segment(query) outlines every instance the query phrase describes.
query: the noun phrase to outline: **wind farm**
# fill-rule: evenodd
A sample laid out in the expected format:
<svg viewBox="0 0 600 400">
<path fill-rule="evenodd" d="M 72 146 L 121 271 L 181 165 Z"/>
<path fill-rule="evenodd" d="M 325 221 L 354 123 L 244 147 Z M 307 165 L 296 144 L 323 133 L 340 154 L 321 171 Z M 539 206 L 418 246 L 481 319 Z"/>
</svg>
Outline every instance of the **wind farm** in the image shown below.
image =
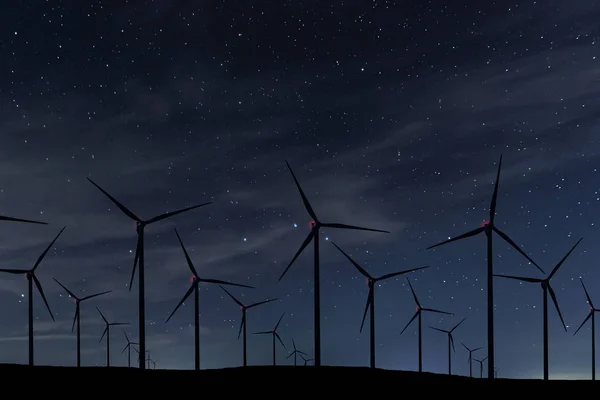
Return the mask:
<svg viewBox="0 0 600 400">
<path fill-rule="evenodd" d="M 0 365 L 9 386 L 25 381 L 27 393 L 44 388 L 38 374 L 74 397 L 76 385 L 102 390 L 124 377 L 127 390 L 139 396 L 169 384 L 171 392 L 197 382 L 222 387 L 292 383 L 294 390 L 309 394 L 305 384 L 323 380 L 340 388 L 361 387 L 380 397 L 378 383 L 451 382 L 487 386 L 535 381 L 543 389 L 558 381 L 596 381 L 600 271 L 598 264 L 600 185 L 600 82 L 600 3 L 588 0 L 573 2 L 455 2 L 343 1 L 207 2 L 154 0 L 150 2 L 11 2 L 0 14 L 0 133 Z"/>
</svg>

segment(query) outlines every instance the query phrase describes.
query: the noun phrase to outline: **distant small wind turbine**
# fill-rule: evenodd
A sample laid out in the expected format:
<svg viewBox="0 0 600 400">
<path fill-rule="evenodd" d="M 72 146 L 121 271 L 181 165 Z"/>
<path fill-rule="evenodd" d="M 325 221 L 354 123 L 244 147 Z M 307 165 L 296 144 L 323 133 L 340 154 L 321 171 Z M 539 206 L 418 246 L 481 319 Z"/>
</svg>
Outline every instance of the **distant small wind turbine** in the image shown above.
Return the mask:
<svg viewBox="0 0 600 400">
<path fill-rule="evenodd" d="M 110 327 L 113 326 L 117 326 L 128 325 L 131 323 L 117 322 L 113 323 L 109 322 L 105 316 L 103 314 L 97 306 L 96 308 L 97 310 L 100 314 L 105 323 L 105 328 L 101 337 L 99 341 L 99 343 L 103 341 L 102 340 L 106 335 L 106 342 L 107 346 L 106 348 L 107 354 L 106 352 L 107 360 L 107 367 L 110 367 Z"/>
<path fill-rule="evenodd" d="M 287 349 L 280 337 L 277 330 L 281 322 L 281 321 L 285 314 L 285 311 L 281 316 L 276 325 L 274 329 L 270 331 L 267 331 L 257 332 L 253 334 L 260 335 L 264 335 L 268 334 L 272 336 L 272 342 L 273 362 L 273 366 L 276 366 L 276 338 L 280 343 L 284 349 Z"/>
<path fill-rule="evenodd" d="M 288 356 L 286 359 L 288 359 L 293 356 L 294 358 L 294 366 L 297 366 L 297 356 L 300 355 L 301 357 L 304 356 L 308 356 L 308 354 L 297 349 L 295 343 L 294 339 L 292 339 L 293 346 L 293 350 Z"/>
<path fill-rule="evenodd" d="M 247 306 L 245 305 L 228 291 L 221 286 L 220 287 L 235 303 L 239 305 L 242 315 L 240 326 L 238 334 L 238 341 L 243 330 L 243 366 L 246 367 L 247 363 L 247 310 L 254 308 L 261 305 L 269 303 L 273 301 L 278 300 L 278 298 L 269 299 L 264 301 L 254 303 Z"/>
<path fill-rule="evenodd" d="M 304 362 L 304 366 L 308 366 L 308 363 L 312 361 L 315 361 L 311 358 L 305 358 L 301 353 L 300 356 Z"/>
<path fill-rule="evenodd" d="M 423 308 L 420 303 L 408 278 L 406 278 L 413 296 L 414 300 L 416 304 L 416 311 L 414 315 L 401 332 L 400 335 L 402 335 L 414 320 L 418 317 L 418 371 L 422 373 L 422 311 L 441 314 L 450 315 L 454 314 L 447 312 L 429 308 Z"/>
<path fill-rule="evenodd" d="M 124 353 L 127 349 L 128 353 L 128 356 L 127 354 L 128 360 L 128 367 L 131 367 L 131 350 L 132 346 L 137 345 L 139 345 L 139 343 L 135 342 L 131 342 L 128 337 L 125 331 L 123 331 L 124 334 L 127 342 L 126 346 L 124 348 L 121 353 Z"/>
<path fill-rule="evenodd" d="M 446 334 L 447 334 L 448 340 L 448 374 L 451 375 L 452 367 L 452 357 L 451 359 L 452 352 L 455 352 L 455 348 L 454 341 L 452 334 L 455 329 L 463 323 L 466 319 L 466 317 L 465 317 L 457 324 L 452 328 L 450 330 L 446 330 L 434 327 L 430 327 L 430 328 Z"/>
<path fill-rule="evenodd" d="M 600 311 L 600 309 L 596 309 L 593 304 L 590 296 L 584 284 L 582 279 L 580 277 L 580 281 L 586 296 L 587 301 L 589 306 L 589 312 L 587 316 L 580 325 L 575 332 L 574 335 L 576 335 L 586 322 L 591 318 L 591 341 L 592 363 L 592 380 L 596 380 L 596 359 L 595 355 L 596 351 L 595 340 L 595 313 Z"/>
<path fill-rule="evenodd" d="M 480 366 L 480 378 L 483 378 L 483 370 L 484 366 L 483 365 L 484 361 L 488 358 L 486 355 L 486 357 L 480 360 L 478 359 L 473 359 L 473 361 L 478 362 Z"/>
<path fill-rule="evenodd" d="M 376 278 L 372 276 L 346 253 L 333 242 L 331 242 L 354 266 L 367 280 L 368 292 L 366 304 L 360 328 L 360 332 L 362 332 L 367 314 L 370 311 L 370 367 L 375 369 L 375 284 L 382 281 L 405 274 L 428 268 L 428 266 L 425 266 L 411 269 L 397 272 L 389 273 Z"/>
<path fill-rule="evenodd" d="M 111 291 L 106 291 L 90 295 L 80 298 L 77 296 L 59 281 L 55 278 L 53 278 L 57 284 L 61 286 L 67 293 L 70 297 L 74 299 L 76 307 L 72 328 L 72 332 L 76 325 L 77 329 L 76 335 L 77 349 L 77 367 L 81 367 L 81 336 L 80 313 L 80 306 L 83 301 L 87 300 L 106 294 L 113 292 Z"/>
<path fill-rule="evenodd" d="M 468 360 L 469 366 L 470 375 L 468 376 L 471 378 L 473 377 L 472 364 L 473 359 L 472 357 L 472 353 L 478 350 L 483 349 L 483 347 L 479 347 L 477 348 L 471 349 L 461 342 L 462 346 L 469 352 Z"/>
</svg>

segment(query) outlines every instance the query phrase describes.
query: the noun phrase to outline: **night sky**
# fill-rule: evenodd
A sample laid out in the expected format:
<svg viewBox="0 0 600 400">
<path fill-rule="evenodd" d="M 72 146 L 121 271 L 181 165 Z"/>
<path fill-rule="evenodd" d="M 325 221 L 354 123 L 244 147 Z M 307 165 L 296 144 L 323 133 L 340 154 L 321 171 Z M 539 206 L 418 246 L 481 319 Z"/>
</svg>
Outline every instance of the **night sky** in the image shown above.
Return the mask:
<svg viewBox="0 0 600 400">
<path fill-rule="evenodd" d="M 358 333 L 367 292 L 365 280 L 328 241 L 334 241 L 375 276 L 429 264 L 432 268 L 409 275 L 422 305 L 455 313 L 453 317 L 425 315 L 423 324 L 445 329 L 468 317 L 456 331 L 455 373 L 468 374 L 467 353 L 458 342 L 474 347 L 486 346 L 485 238 L 481 236 L 428 251 L 426 247 L 476 227 L 487 217 L 498 158 L 504 156 L 496 223 L 548 272 L 581 236 L 585 238 L 552 281 L 570 332 L 565 333 L 552 304 L 549 311 L 551 378 L 589 378 L 591 367 L 589 324 L 572 337 L 589 309 L 578 277 L 582 277 L 598 307 L 600 303 L 600 273 L 594 248 L 599 239 L 600 61 L 600 4 L 594 1 L 515 1 L 480 4 L 446 1 L 113 1 L 37 1 L 5 3 L 0 18 L 0 214 L 48 221 L 48 226 L 3 222 L 0 228 L 0 268 L 29 268 L 63 225 L 68 226 L 37 272 L 57 320 L 53 324 L 37 292 L 35 297 L 36 364 L 75 365 L 75 335 L 70 331 L 75 305 L 51 278 L 57 278 L 78 295 L 113 289 L 112 293 L 82 306 L 83 365 L 103 365 L 106 345 L 98 343 L 104 327 L 95 305 L 114 321 L 133 322 L 126 330 L 133 340 L 137 335 L 137 278 L 131 293 L 128 287 L 135 245 L 134 224 L 86 180 L 88 176 L 143 218 L 210 200 L 213 204 L 149 227 L 146 234 L 147 345 L 159 368 L 193 368 L 193 311 L 188 303 L 165 325 L 165 320 L 189 286 L 190 275 L 172 227 L 177 228 L 202 276 L 256 286 L 231 292 L 248 303 L 278 296 L 280 300 L 248 312 L 248 332 L 270 330 L 285 310 L 279 334 L 290 349 L 293 337 L 299 349 L 312 354 L 312 248 L 305 252 L 279 284 L 277 280 L 307 234 L 309 219 L 284 160 L 289 161 L 320 219 L 389 230 L 392 234 L 322 230 L 322 363 L 330 365 L 368 365 L 368 329 Z M 542 377 L 542 292 L 539 286 L 496 278 L 496 364 L 500 377 Z M 417 369 L 417 325 L 398 335 L 416 309 L 404 276 L 377 287 L 377 365 L 389 369 Z M 203 369 L 241 365 L 241 341 L 236 341 L 241 311 L 217 286 L 201 286 L 201 361 Z M 27 363 L 27 282 L 23 276 L 0 275 L 0 362 Z M 505 243 L 495 240 L 495 273 L 541 277 L 541 273 Z M 424 370 L 447 372 L 446 336 L 427 327 L 424 332 Z M 270 337 L 249 337 L 249 363 L 270 364 Z M 126 365 L 120 351 L 126 343 L 119 329 L 112 329 L 113 364 Z M 473 354 L 484 358 L 487 349 Z"/>
</svg>

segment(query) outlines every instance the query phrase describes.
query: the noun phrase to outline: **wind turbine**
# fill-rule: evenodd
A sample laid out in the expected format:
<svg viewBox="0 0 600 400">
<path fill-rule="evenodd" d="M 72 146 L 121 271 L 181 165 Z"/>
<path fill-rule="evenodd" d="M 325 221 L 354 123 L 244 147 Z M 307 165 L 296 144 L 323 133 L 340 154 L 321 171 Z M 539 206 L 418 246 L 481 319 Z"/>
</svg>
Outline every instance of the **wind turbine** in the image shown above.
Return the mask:
<svg viewBox="0 0 600 400">
<path fill-rule="evenodd" d="M 394 277 L 427 268 L 429 266 L 420 267 L 398 272 L 390 273 L 377 278 L 373 277 L 363 268 L 338 246 L 333 241 L 332 243 L 354 266 L 366 279 L 368 290 L 368 295 L 360 329 L 360 332 L 362 332 L 367 314 L 370 311 L 370 367 L 375 369 L 375 288 L 375 283 Z"/>
<path fill-rule="evenodd" d="M 275 298 L 251 304 L 247 306 L 245 305 L 224 288 L 221 285 L 220 288 L 231 298 L 234 302 L 238 304 L 242 313 L 242 317 L 240 326 L 238 334 L 238 341 L 243 330 L 243 366 L 246 367 L 247 365 L 247 323 L 246 316 L 247 310 L 273 301 L 278 300 L 278 298 Z"/>
<path fill-rule="evenodd" d="M 446 333 L 448 337 L 448 374 L 451 375 L 451 367 L 452 365 L 451 360 L 451 356 L 452 352 L 455 352 L 454 340 L 452 335 L 453 331 L 465 321 L 466 317 L 465 317 L 457 324 L 452 328 L 450 330 L 446 330 L 434 327 L 430 327 L 430 328 L 438 331 L 444 333 Z"/>
<path fill-rule="evenodd" d="M 141 359 L 142 359 L 140 351 L 134 347 L 132 347 L 138 354 L 138 364 L 139 364 Z M 141 361 L 145 366 L 146 364 L 147 359 L 143 359 L 143 361 Z M 146 350 L 145 353 L 148 354 L 148 359 L 150 358 L 149 356 L 150 350 Z M 149 366 L 148 364 L 148 368 L 149 370 Z"/>
<path fill-rule="evenodd" d="M 272 341 L 273 361 L 273 366 L 276 366 L 276 338 L 280 343 L 284 349 L 287 349 L 285 345 L 281 339 L 278 333 L 277 329 L 282 319 L 285 314 L 285 311 L 281 316 L 276 325 L 274 329 L 270 331 L 267 331 L 257 332 L 253 334 L 260 335 L 264 335 L 268 334 L 272 335 Z"/>
<path fill-rule="evenodd" d="M 124 348 L 121 353 L 122 355 L 127 349 L 128 353 L 128 356 L 127 354 L 128 360 L 128 367 L 131 367 L 131 350 L 132 346 L 137 345 L 139 344 L 136 342 L 131 342 L 128 337 L 125 331 L 123 331 L 124 334 L 127 342 L 126 346 Z"/>
<path fill-rule="evenodd" d="M 188 267 L 192 273 L 191 280 L 191 286 L 164 323 L 167 323 L 175 313 L 193 292 L 194 294 L 194 317 L 195 339 L 194 356 L 195 354 L 195 370 L 200 371 L 200 334 L 199 311 L 199 284 L 200 282 L 234 286 L 248 288 L 254 288 L 251 286 L 233 283 L 220 280 L 200 278 L 186 249 L 180 237 L 176 228 L 175 227 L 175 232 L 186 259 Z"/>
<path fill-rule="evenodd" d="M 286 359 L 288 359 L 293 356 L 294 356 L 294 366 L 297 366 L 297 356 L 300 355 L 301 357 L 304 356 L 308 356 L 308 354 L 297 349 L 295 343 L 294 339 L 292 339 L 293 346 L 293 350 L 288 356 Z"/>
<path fill-rule="evenodd" d="M 481 360 L 475 359 L 472 360 L 475 361 L 479 363 L 480 367 L 480 378 L 483 378 L 483 365 L 484 361 L 488 358 L 487 356 Z"/>
<path fill-rule="evenodd" d="M 145 228 L 149 225 L 177 215 L 212 203 L 210 202 L 196 205 L 175 211 L 165 213 L 144 221 L 118 201 L 92 180 L 88 176 L 87 180 L 102 192 L 107 197 L 127 216 L 135 222 L 137 237 L 136 251 L 134 258 L 132 273 L 129 285 L 129 290 L 131 290 L 136 269 L 139 260 L 139 265 L 138 282 L 139 286 L 138 291 L 138 331 L 140 343 L 140 350 L 143 354 L 146 348 L 145 339 L 145 255 L 144 236 Z M 145 369 L 145 365 L 142 359 L 139 365 L 140 369 Z"/>
<path fill-rule="evenodd" d="M 496 368 L 494 370 L 494 378 L 497 379 L 497 375 L 499 370 L 500 369 Z"/>
<path fill-rule="evenodd" d="M 488 352 L 488 378 L 493 380 L 494 356 L 494 311 L 493 288 L 493 237 L 492 233 L 494 232 L 526 258 L 543 273 L 545 272 L 505 233 L 500 230 L 495 224 L 495 220 L 498 190 L 502 161 L 502 154 L 499 161 L 495 184 L 489 210 L 489 221 L 483 221 L 481 226 L 466 233 L 444 241 L 429 247 L 426 249 L 431 249 L 448 243 L 475 236 L 481 233 L 485 234 L 487 242 L 487 330 Z"/>
<path fill-rule="evenodd" d="M 94 294 L 80 298 L 77 296 L 59 281 L 55 278 L 53 278 L 57 284 L 59 284 L 67 293 L 72 299 L 73 297 L 76 307 L 72 328 L 72 333 L 77 325 L 77 330 L 76 334 L 77 340 L 77 367 L 81 366 L 81 342 L 80 313 L 80 308 L 81 302 L 106 294 L 113 292 L 111 291 L 106 291 Z"/>
<path fill-rule="evenodd" d="M 66 228 L 65 225 L 60 231 L 39 257 L 31 269 L 0 269 L 0 272 L 3 272 L 13 274 L 24 274 L 28 281 L 28 324 L 29 346 L 29 366 L 34 366 L 34 335 L 33 328 L 34 324 L 33 317 L 33 284 L 35 284 L 37 289 L 43 300 L 53 321 L 55 320 L 47 300 L 40 282 L 35 274 L 35 272 L 43 260 L 58 238 Z"/>
<path fill-rule="evenodd" d="M 468 357 L 470 375 L 468 376 L 471 378 L 473 377 L 472 372 L 472 362 L 473 358 L 472 357 L 472 353 L 483 348 L 484 347 L 480 347 L 472 349 L 471 349 L 461 342 L 462 346 L 469 352 L 469 359 Z"/>
<path fill-rule="evenodd" d="M 580 281 L 584 290 L 589 307 L 589 312 L 587 316 L 580 325 L 575 332 L 574 335 L 576 335 L 586 322 L 591 318 L 591 324 L 592 336 L 591 334 L 592 342 L 592 380 L 596 380 L 596 376 L 595 365 L 596 367 L 595 355 L 596 351 L 595 346 L 595 312 L 599 312 L 600 310 L 595 308 L 583 282 L 583 281 L 580 277 Z"/>
<path fill-rule="evenodd" d="M 422 315 L 421 317 L 423 311 L 428 312 L 439 313 L 437 314 L 454 315 L 451 313 L 447 312 L 429 308 L 422 307 L 408 278 L 406 278 L 413 296 L 414 300 L 416 304 L 416 312 L 401 332 L 400 334 L 401 336 L 404 332 L 418 316 L 418 367 L 419 367 L 418 371 L 422 373 Z"/>
<path fill-rule="evenodd" d="M 110 327 L 113 326 L 117 326 L 128 325 L 131 323 L 126 323 L 120 322 L 110 323 L 97 306 L 96 308 L 100 314 L 105 323 L 105 329 L 99 341 L 99 343 L 103 341 L 102 340 L 106 335 L 107 353 L 107 367 L 110 367 Z"/>
<path fill-rule="evenodd" d="M 304 362 L 304 366 L 307 366 L 309 362 L 314 361 L 312 358 L 305 358 L 301 353 L 300 356 Z"/>
<path fill-rule="evenodd" d="M 549 357 L 548 334 L 548 294 L 549 292 L 566 333 L 567 328 L 558 304 L 555 293 L 550 284 L 552 278 L 581 241 L 584 238 L 580 238 L 577 242 L 561 260 L 554 267 L 550 274 L 545 278 L 533 278 L 503 275 L 493 275 L 498 277 L 522 281 L 522 282 L 535 283 L 540 283 L 543 291 L 543 358 L 544 380 L 549 380 Z"/>
<path fill-rule="evenodd" d="M 310 204 L 288 162 L 286 160 L 286 165 L 292 176 L 302 199 L 306 210 L 312 219 L 309 222 L 310 228 L 310 232 L 286 268 L 280 276 L 279 280 L 280 282 L 294 262 L 308 245 L 313 241 L 314 249 L 314 269 L 313 273 L 314 293 L 314 337 L 315 357 L 314 366 L 321 366 L 320 320 L 320 268 L 319 245 L 319 236 L 320 228 L 331 228 L 391 233 L 387 231 L 337 223 L 325 223 L 320 221 Z"/>
<path fill-rule="evenodd" d="M 152 363 L 153 368 L 151 368 L 155 370 L 156 368 L 156 361 L 151 359 L 149 359 L 149 363 Z"/>
</svg>

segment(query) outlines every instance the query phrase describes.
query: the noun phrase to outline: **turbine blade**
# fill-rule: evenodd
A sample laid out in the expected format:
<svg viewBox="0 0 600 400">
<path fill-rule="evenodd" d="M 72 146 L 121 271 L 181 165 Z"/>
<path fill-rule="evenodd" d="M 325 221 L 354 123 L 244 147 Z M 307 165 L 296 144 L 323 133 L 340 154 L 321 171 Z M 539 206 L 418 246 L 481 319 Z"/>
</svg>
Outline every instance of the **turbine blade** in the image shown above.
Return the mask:
<svg viewBox="0 0 600 400">
<path fill-rule="evenodd" d="M 68 294 L 68 295 L 77 300 L 79 298 L 75 295 L 60 282 L 55 278 L 53 278 L 57 284 L 59 284 Z"/>
<path fill-rule="evenodd" d="M 99 341 L 99 343 L 102 342 L 102 341 L 104 337 L 108 331 L 108 325 L 106 325 L 105 330 L 104 330 L 102 335 Z"/>
<path fill-rule="evenodd" d="M 548 277 L 549 280 L 553 277 L 566 260 L 572 253 L 574 250 L 582 240 L 584 238 L 580 238 L 575 244 L 553 269 Z"/>
<path fill-rule="evenodd" d="M 0 269 L 0 272 L 8 273 L 13 274 L 24 274 L 28 272 L 29 272 L 29 270 L 15 269 Z"/>
<path fill-rule="evenodd" d="M 122 354 L 129 348 L 130 344 L 131 343 L 127 343 L 123 349 L 121 353 Z"/>
<path fill-rule="evenodd" d="M 297 352 L 297 349 L 295 344 L 295 340 L 292 338 L 294 352 Z"/>
<path fill-rule="evenodd" d="M 594 311 L 591 311 L 583 321 L 577 329 L 574 334 L 574 337 L 584 325 L 591 317 Z"/>
<path fill-rule="evenodd" d="M 493 224 L 495 218 L 497 202 L 498 189 L 499 185 L 500 175 L 502 163 L 502 155 L 501 153 L 500 158 L 498 165 L 497 173 L 495 182 L 493 194 L 490 205 L 490 216 L 489 214 L 490 222 Z"/>
<path fill-rule="evenodd" d="M 499 229 L 494 226 L 492 229 L 495 232 L 506 242 L 521 254 L 541 272 L 545 274 L 544 270 L 530 257 L 507 235 Z"/>
<path fill-rule="evenodd" d="M 407 270 L 387 274 L 382 276 L 378 278 L 375 279 L 379 281 L 391 278 L 397 276 L 424 269 L 429 268 L 429 266 L 422 266 L 424 267 L 420 267 Z"/>
<path fill-rule="evenodd" d="M 45 257 L 56 241 L 66 228 L 66 227 L 67 226 L 63 227 L 52 241 L 38 258 L 32 269 L 32 273 L 33 272 L 37 269 L 41 262 Z"/>
<path fill-rule="evenodd" d="M 504 275 L 493 274 L 494 277 L 499 277 L 509 279 L 517 280 L 530 283 L 540 283 L 545 279 L 538 278 L 520 277 L 516 276 Z"/>
<path fill-rule="evenodd" d="M 80 312 L 79 304 L 78 306 L 77 304 L 76 309 L 74 316 L 72 327 L 72 332 L 74 331 L 75 325 Z"/>
<path fill-rule="evenodd" d="M 470 350 L 462 341 L 461 344 L 467 351 L 472 352 L 472 350 Z"/>
<path fill-rule="evenodd" d="M 450 341 L 452 348 L 452 349 L 455 354 L 455 346 L 453 337 L 451 331 L 449 334 Z"/>
<path fill-rule="evenodd" d="M 123 331 L 125 338 L 128 344 L 134 344 L 132 343 L 131 343 L 128 337 L 128 336 L 125 331 Z"/>
<path fill-rule="evenodd" d="M 308 245 L 311 241 L 313 238 L 315 234 L 315 230 L 311 228 L 311 230 L 302 244 L 297 252 L 289 263 L 288 265 L 281 275 L 279 279 L 280 282 L 282 278 L 283 278 L 290 268 L 294 262 Z"/>
<path fill-rule="evenodd" d="M 362 332 L 366 318 L 370 306 L 372 301 L 373 301 L 372 297 L 373 291 L 372 287 L 370 287 L 368 293 L 367 299 L 365 307 L 361 324 L 359 333 L 360 332 Z"/>
<path fill-rule="evenodd" d="M 307 356 L 308 354 L 302 351 L 298 350 L 297 351 L 300 356 L 305 355 Z"/>
<path fill-rule="evenodd" d="M 178 232 L 176 228 L 174 228 L 174 230 L 186 259 L 187 264 L 194 277 L 198 277 L 198 275 L 190 256 L 186 249 Z"/>
<path fill-rule="evenodd" d="M 337 223 L 322 223 L 321 226 L 329 228 L 341 229 L 356 230 L 367 231 L 385 233 L 390 233 L 390 231 L 364 227 L 345 224 Z"/>
<path fill-rule="evenodd" d="M 586 288 L 582 279 L 581 277 L 580 280 L 581 283 L 585 294 L 590 307 L 593 309 L 595 309 L 594 305 L 593 304 L 590 296 Z"/>
<path fill-rule="evenodd" d="M 111 326 L 117 326 L 130 325 L 130 323 L 128 322 L 117 322 L 115 323 L 110 323 Z"/>
<path fill-rule="evenodd" d="M 421 307 L 420 303 L 412 286 L 409 279 L 407 278 L 406 278 L 410 288 L 412 294 L 415 302 L 418 307 L 421 308 Z"/>
<path fill-rule="evenodd" d="M 275 336 L 283 347 L 283 348 L 287 350 L 286 346 L 285 345 L 277 332 L 274 333 Z"/>
<path fill-rule="evenodd" d="M 207 202 L 205 203 L 199 204 L 181 209 L 172 212 L 168 212 L 150 219 L 150 220 L 147 221 L 147 225 L 148 224 L 154 223 L 174 216 L 182 213 L 185 212 L 205 206 L 210 204 L 213 202 Z"/>
<path fill-rule="evenodd" d="M 54 322 L 56 320 L 55 319 L 52 312 L 44 292 L 41 284 L 37 277 L 33 274 L 32 273 L 32 277 L 39 292 L 44 302 L 51 317 Z"/>
<path fill-rule="evenodd" d="M 131 291 L 136 270 L 140 255 L 143 250 L 142 247 L 142 242 L 140 233 L 138 233 L 138 236 L 136 246 L 136 251 L 135 253 L 133 265 L 132 272 L 129 285 L 129 291 Z"/>
<path fill-rule="evenodd" d="M 247 315 L 243 314 L 240 325 L 238 335 L 238 339 L 239 341 L 242 331 L 243 327 L 245 323 L 246 316 Z"/>
<path fill-rule="evenodd" d="M 252 334 L 258 335 L 256 334 L 273 334 L 273 331 L 264 331 L 260 332 L 256 332 Z"/>
<path fill-rule="evenodd" d="M 449 331 L 434 327 L 430 326 L 428 327 L 430 328 L 440 332 L 448 334 L 449 332 Z"/>
<path fill-rule="evenodd" d="M 549 282 L 548 283 L 548 290 L 551 296 L 553 302 L 557 311 L 563 326 L 564 329 L 566 333 L 568 331 L 558 304 L 555 293 Z"/>
<path fill-rule="evenodd" d="M 107 294 L 112 292 L 112 290 L 108 290 L 110 291 L 106 291 L 102 292 L 87 296 L 81 299 L 80 301 L 82 301 L 97 297 L 102 295 Z"/>
<path fill-rule="evenodd" d="M 480 347 L 476 348 L 470 351 L 472 351 L 473 352 L 478 350 L 483 349 L 483 347 Z"/>
<path fill-rule="evenodd" d="M 241 307 L 244 307 L 244 305 L 228 291 L 223 287 L 219 285 L 220 288 L 236 303 Z"/>
<path fill-rule="evenodd" d="M 263 301 L 255 303 L 252 304 L 245 308 L 248 309 L 259 306 L 264 304 L 269 303 L 273 301 L 280 300 L 277 298 L 272 298 L 274 299 L 270 299 Z"/>
<path fill-rule="evenodd" d="M 401 336 L 404 332 L 416 318 L 418 316 L 419 312 L 420 311 L 417 311 L 410 320 L 401 332 L 400 334 Z"/>
<path fill-rule="evenodd" d="M 87 180 L 95 186 L 115 204 L 123 213 L 133 220 L 138 222 L 142 222 L 142 220 L 138 217 L 131 211 L 113 197 L 107 192 L 98 185 L 92 180 L 88 177 Z"/>
<path fill-rule="evenodd" d="M 292 176 L 298 190 L 300 194 L 304 205 L 306 210 L 311 217 L 317 223 L 318 219 L 304 192 L 293 171 L 286 159 L 286 165 Z"/>
<path fill-rule="evenodd" d="M 181 306 L 187 299 L 192 293 L 194 291 L 196 282 L 194 282 L 182 298 L 173 311 L 169 316 L 165 322 L 166 324 Z"/>
<path fill-rule="evenodd" d="M 283 317 L 284 317 L 285 313 L 284 311 L 279 319 L 273 331 L 276 331 L 279 326 L 281 322 Z"/>
<path fill-rule="evenodd" d="M 239 287 L 250 288 L 255 288 L 252 286 L 241 284 L 234 283 L 221 280 L 211 279 L 198 278 L 198 282 L 210 283 L 222 285 L 226 285 Z"/>
<path fill-rule="evenodd" d="M 109 324 L 108 320 L 106 318 L 97 306 L 96 307 L 97 311 L 99 312 L 102 318 L 106 324 Z"/>
<path fill-rule="evenodd" d="M 288 359 L 291 357 L 295 354 L 295 352 L 292 352 L 285 358 Z"/>
<path fill-rule="evenodd" d="M 17 218 L 5 216 L 0 216 L 0 221 L 6 221 L 19 222 L 37 224 L 48 225 L 48 223 L 47 222 L 43 222 L 32 220 Z"/>
<path fill-rule="evenodd" d="M 332 240 L 332 245 L 336 247 L 354 266 L 361 274 L 367 278 L 372 279 L 373 279 L 371 275 L 356 262 L 334 242 Z"/>
<path fill-rule="evenodd" d="M 449 243 L 463 239 L 474 236 L 484 231 L 485 227 L 480 227 L 473 230 L 458 236 L 446 240 L 426 248 L 428 250 Z"/>
<path fill-rule="evenodd" d="M 450 330 L 450 334 L 451 333 L 463 323 L 467 318 L 466 316 L 465 318 L 464 318 Z"/>
<path fill-rule="evenodd" d="M 421 308 L 422 311 L 432 312 L 441 314 L 450 315 L 454 315 L 453 313 L 442 311 L 434 309 L 426 308 Z"/>
</svg>

